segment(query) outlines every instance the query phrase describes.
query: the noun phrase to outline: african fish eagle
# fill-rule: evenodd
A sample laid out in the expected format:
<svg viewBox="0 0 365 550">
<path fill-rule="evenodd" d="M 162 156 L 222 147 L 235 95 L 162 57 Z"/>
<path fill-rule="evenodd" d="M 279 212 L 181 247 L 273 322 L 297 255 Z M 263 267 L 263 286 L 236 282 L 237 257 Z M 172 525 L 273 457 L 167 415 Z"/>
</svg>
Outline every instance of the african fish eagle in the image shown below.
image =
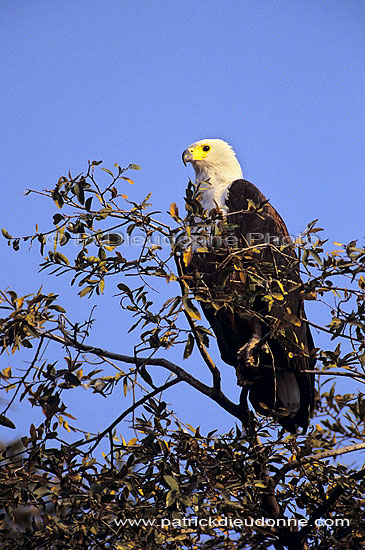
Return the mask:
<svg viewBox="0 0 365 550">
<path fill-rule="evenodd" d="M 193 292 L 198 293 L 202 286 L 209 290 L 209 300 L 201 300 L 202 309 L 216 337 L 222 360 L 236 369 L 238 385 L 242 386 L 241 402 L 247 407 L 247 394 L 256 412 L 268 416 L 273 416 L 288 431 L 295 433 L 298 426 L 306 430 L 313 410 L 314 394 L 314 375 L 303 371 L 313 370 L 315 360 L 312 352 L 314 345 L 309 327 L 305 320 L 303 301 L 300 294 L 299 262 L 284 221 L 257 187 L 243 178 L 242 169 L 231 146 L 221 139 L 205 139 L 193 143 L 182 154 L 184 164 L 191 163 L 196 175 L 194 187 L 205 216 L 215 217 L 214 226 L 225 224 L 236 237 L 236 243 L 233 249 L 224 247 L 220 251 L 216 245 L 202 251 L 195 247 L 189 265 L 184 268 Z M 267 280 L 277 286 L 278 292 L 268 299 L 264 297 Z M 252 246 L 251 235 L 267 237 L 257 246 Z M 222 285 L 220 275 L 227 266 L 231 268 L 226 282 Z M 265 288 L 250 298 L 250 288 L 257 289 Z"/>
</svg>

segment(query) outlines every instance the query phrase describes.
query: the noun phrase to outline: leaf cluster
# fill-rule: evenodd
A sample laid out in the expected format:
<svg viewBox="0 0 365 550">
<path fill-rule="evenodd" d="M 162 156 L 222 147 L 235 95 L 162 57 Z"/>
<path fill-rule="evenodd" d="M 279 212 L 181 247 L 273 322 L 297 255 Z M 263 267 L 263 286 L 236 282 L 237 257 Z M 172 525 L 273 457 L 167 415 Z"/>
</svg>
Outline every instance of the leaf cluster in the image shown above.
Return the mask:
<svg viewBox="0 0 365 550">
<path fill-rule="evenodd" d="M 26 399 L 32 407 L 42 409 L 43 419 L 16 443 L 1 448 L 0 501 L 2 509 L 0 536 L 5 549 L 111 548 L 126 549 L 240 548 L 245 549 L 360 549 L 365 541 L 361 513 L 364 485 L 362 469 L 341 459 L 342 455 L 365 449 L 365 403 L 360 389 L 365 379 L 364 250 L 354 241 L 331 250 L 313 221 L 296 243 L 237 246 L 228 239 L 237 229 L 217 208 L 207 213 L 198 199 L 200 191 L 190 182 L 185 196 L 186 216 L 182 218 L 174 202 L 166 215 L 151 210 L 150 195 L 138 203 L 124 194 L 124 187 L 134 182 L 124 174 L 138 165 L 100 169 L 100 161 L 92 161 L 84 174 L 62 176 L 52 190 L 31 192 L 47 197 L 58 211 L 52 211 L 49 229 L 14 238 L 4 229 L 3 236 L 17 252 L 23 243 L 39 244 L 42 257 L 41 269 L 48 274 L 69 276 L 70 285 L 77 285 L 79 298 L 101 296 L 108 282 L 140 341 L 128 355 L 109 349 L 107 338 L 103 350 L 91 343 L 93 318 L 72 321 L 54 293 L 39 292 L 19 297 L 13 289 L 1 292 L 0 338 L 2 355 L 13 359 L 0 373 L 0 387 L 9 401 L 0 415 L 1 426 L 14 429 L 11 406 Z M 299 356 L 309 353 L 295 339 L 296 331 L 306 323 L 329 337 L 325 348 L 315 348 L 317 385 L 316 416 L 308 434 L 286 436 L 272 419 L 250 417 L 244 427 L 236 425 L 228 434 L 205 434 L 183 422 L 166 405 L 164 394 L 173 384 L 189 384 L 202 401 L 209 399 L 236 420 L 243 421 L 242 408 L 223 393 L 220 370 L 207 352 L 214 335 L 201 319 L 200 307 L 237 311 L 248 321 L 260 316 L 256 303 L 264 303 L 268 314 L 259 319 L 269 327 L 270 334 Z M 68 393 L 84 390 L 107 397 L 120 388 L 133 401 L 100 435 L 82 431 L 68 406 Z M 318 325 L 291 308 L 293 293 L 322 306 L 326 321 Z M 192 354 L 208 368 L 212 381 L 210 386 L 188 372 L 189 358 Z M 261 518 L 295 518 L 308 521 L 297 528 L 251 524 Z M 126 443 L 124 428 L 116 428 L 129 416 L 136 436 Z M 330 520 L 349 518 L 349 525 L 315 526 L 315 519 Z M 31 355 L 26 368 L 14 366 L 20 349 Z M 249 525 L 235 524 L 225 525 L 209 524 L 209 519 L 247 520 Z M 340 392 L 336 379 L 351 379 L 353 390 Z M 179 350 L 184 368 L 169 360 L 171 348 Z M 58 351 L 56 361 L 45 357 L 48 342 Z M 261 216 L 266 204 L 249 204 L 249 211 Z M 166 381 L 158 387 L 156 370 L 167 372 Z M 104 170 L 106 183 L 101 184 L 95 170 Z M 156 299 L 155 287 L 163 288 L 163 299 Z M 127 246 L 136 237 L 137 246 Z M 119 363 L 130 365 L 124 371 Z"/>
</svg>

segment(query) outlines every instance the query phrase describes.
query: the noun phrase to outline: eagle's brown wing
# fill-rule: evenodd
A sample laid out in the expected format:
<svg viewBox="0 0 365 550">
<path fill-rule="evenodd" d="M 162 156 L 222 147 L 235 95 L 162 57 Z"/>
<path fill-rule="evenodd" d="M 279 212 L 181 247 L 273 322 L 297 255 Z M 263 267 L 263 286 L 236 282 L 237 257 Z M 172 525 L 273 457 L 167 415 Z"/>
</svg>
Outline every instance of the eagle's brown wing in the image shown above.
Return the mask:
<svg viewBox="0 0 365 550">
<path fill-rule="evenodd" d="M 255 409 L 261 414 L 278 416 L 279 422 L 291 432 L 296 432 L 296 426 L 307 428 L 314 401 L 313 375 L 304 373 L 305 370 L 312 370 L 314 365 L 310 354 L 314 346 L 308 325 L 299 319 L 305 319 L 304 306 L 300 294 L 300 280 L 297 256 L 284 222 L 262 193 L 251 183 L 245 180 L 237 180 L 230 185 L 226 203 L 228 208 L 226 236 L 235 237 L 233 247 L 227 246 L 223 238 L 221 245 L 216 243 L 209 253 L 195 253 L 189 268 L 190 275 L 200 273 L 200 282 L 209 288 L 212 303 L 202 302 L 202 309 L 214 332 L 223 361 L 241 370 L 244 377 L 246 372 L 250 387 L 249 398 Z M 247 369 L 242 358 L 238 358 L 239 352 L 251 339 L 255 325 L 261 337 L 271 331 L 272 335 L 265 346 L 259 351 L 259 365 L 253 373 Z M 264 292 L 261 287 L 268 279 L 279 281 L 274 284 L 277 297 L 270 302 L 263 298 Z M 255 287 L 255 281 L 263 284 Z M 219 306 L 226 301 L 224 308 Z"/>
</svg>

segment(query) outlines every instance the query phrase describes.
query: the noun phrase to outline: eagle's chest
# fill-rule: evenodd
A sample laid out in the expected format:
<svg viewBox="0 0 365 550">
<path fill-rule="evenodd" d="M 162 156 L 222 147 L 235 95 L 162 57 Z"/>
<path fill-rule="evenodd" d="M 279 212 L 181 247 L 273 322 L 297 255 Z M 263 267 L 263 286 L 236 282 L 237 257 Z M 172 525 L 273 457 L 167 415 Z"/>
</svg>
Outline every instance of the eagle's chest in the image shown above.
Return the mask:
<svg viewBox="0 0 365 550">
<path fill-rule="evenodd" d="M 201 192 L 200 201 L 205 210 L 209 211 L 217 207 L 227 212 L 226 200 L 227 201 L 229 189 L 231 182 L 229 184 L 225 183 L 216 183 L 212 184 L 204 182 L 200 186 L 199 191 Z"/>
</svg>

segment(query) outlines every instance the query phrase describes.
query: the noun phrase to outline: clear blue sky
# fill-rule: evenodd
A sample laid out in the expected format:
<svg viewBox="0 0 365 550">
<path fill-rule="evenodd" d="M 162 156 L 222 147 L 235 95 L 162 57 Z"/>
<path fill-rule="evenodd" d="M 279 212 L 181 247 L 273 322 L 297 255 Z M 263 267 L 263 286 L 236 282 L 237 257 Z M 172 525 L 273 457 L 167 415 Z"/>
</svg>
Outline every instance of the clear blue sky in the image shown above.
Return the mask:
<svg viewBox="0 0 365 550">
<path fill-rule="evenodd" d="M 136 185 L 127 189 L 130 196 L 140 200 L 151 190 L 153 205 L 165 211 L 173 200 L 181 205 L 186 182 L 192 172 L 181 164 L 181 153 L 190 143 L 205 137 L 223 138 L 234 146 L 247 178 L 255 183 L 279 210 L 292 233 L 302 231 L 308 222 L 318 217 L 330 240 L 343 242 L 364 236 L 364 71 L 364 4 L 359 0 L 304 1 L 260 0 L 194 2 L 190 0 L 160 1 L 61 1 L 5 0 L 0 5 L 1 78 L 1 124 L 0 171 L 2 198 L 1 223 L 13 235 L 33 233 L 36 221 L 43 230 L 54 210 L 48 202 L 21 194 L 25 188 L 51 188 L 62 173 L 83 171 L 88 159 L 104 159 L 105 165 L 139 163 L 144 170 L 134 173 Z M 16 254 L 1 240 L 2 267 L 0 280 L 2 289 L 9 285 L 24 294 L 43 284 L 48 293 L 55 287 L 52 279 L 36 272 L 38 253 Z M 171 390 L 168 397 L 180 415 L 192 424 L 228 429 L 233 421 L 184 386 Z M 106 343 L 111 350 L 131 353 L 133 341 L 127 344 L 125 335 L 128 319 L 123 318 L 110 288 L 104 301 L 98 301 L 103 318 L 98 321 L 92 342 Z M 88 408 L 101 407 L 95 422 L 99 429 L 119 414 L 124 402 L 120 395 L 110 403 L 84 392 L 74 405 L 84 426 Z M 74 315 L 91 307 L 90 302 L 75 300 L 65 277 L 56 287 Z M 16 362 L 2 357 L 2 367 Z M 233 369 L 223 367 L 234 378 Z M 179 353 L 174 359 L 181 364 Z"/>
</svg>

